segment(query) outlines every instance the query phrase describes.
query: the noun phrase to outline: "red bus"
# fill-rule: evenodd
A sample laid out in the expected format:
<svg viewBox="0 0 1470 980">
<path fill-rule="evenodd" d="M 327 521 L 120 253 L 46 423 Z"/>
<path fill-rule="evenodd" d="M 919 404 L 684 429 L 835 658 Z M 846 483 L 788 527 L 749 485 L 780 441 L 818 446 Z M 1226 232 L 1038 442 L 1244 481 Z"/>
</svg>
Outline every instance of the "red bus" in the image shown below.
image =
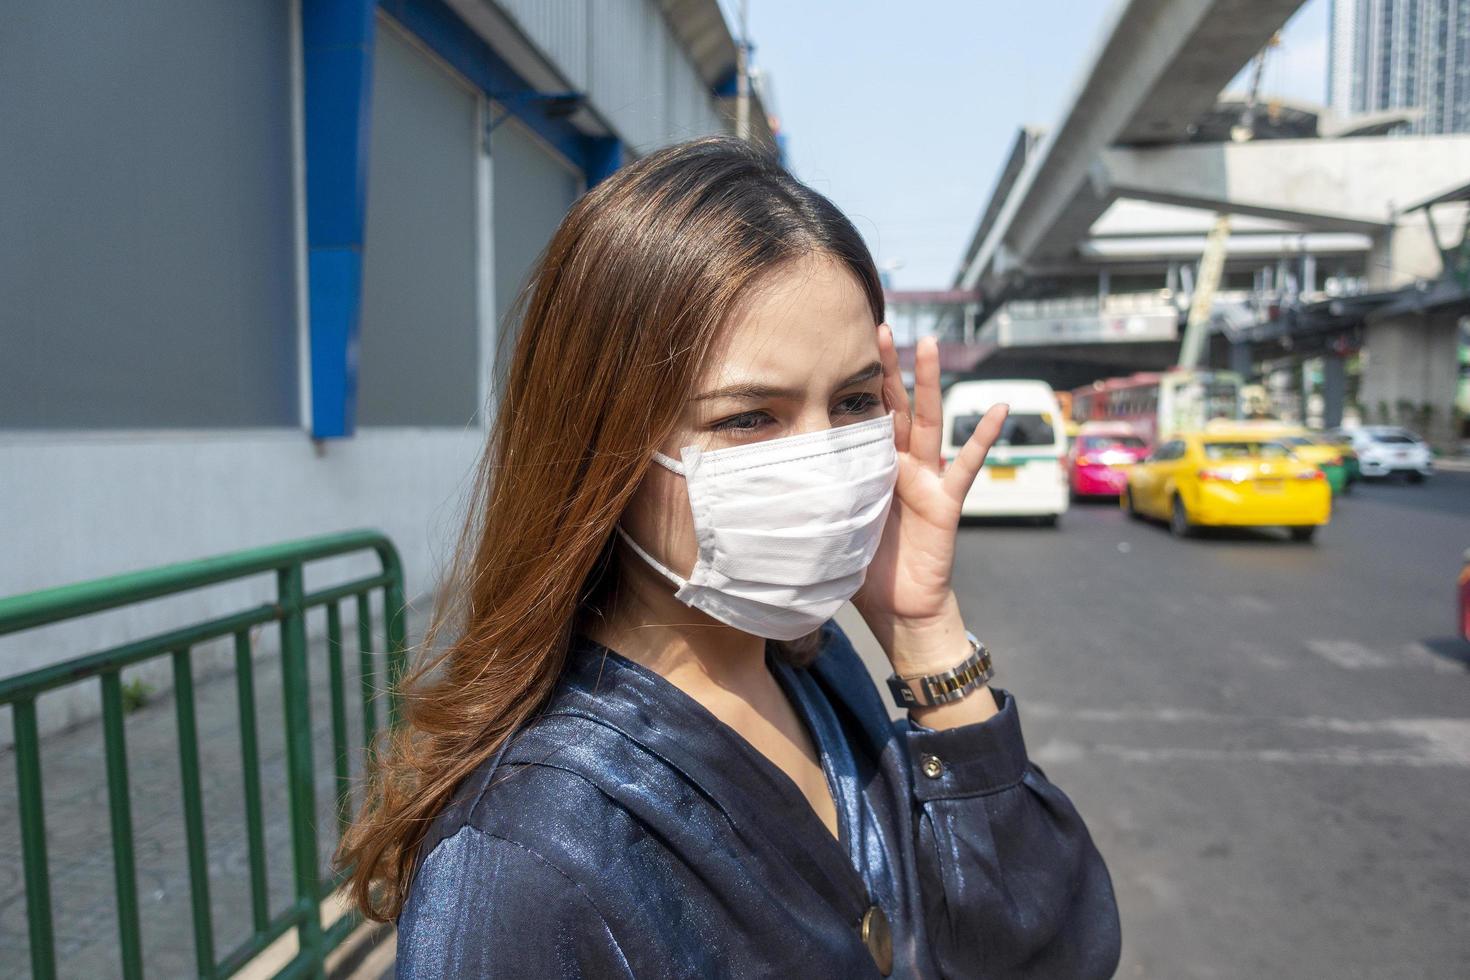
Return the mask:
<svg viewBox="0 0 1470 980">
<path fill-rule="evenodd" d="M 1241 395 L 1242 380 L 1238 374 L 1226 371 L 1173 369 L 1161 372 L 1142 372 L 1124 377 L 1105 379 L 1073 390 L 1073 417 L 1077 422 L 1098 421 L 1128 422 L 1150 444 L 1177 433 L 1199 430 L 1210 420 L 1215 418 L 1238 419 L 1242 418 Z"/>
</svg>

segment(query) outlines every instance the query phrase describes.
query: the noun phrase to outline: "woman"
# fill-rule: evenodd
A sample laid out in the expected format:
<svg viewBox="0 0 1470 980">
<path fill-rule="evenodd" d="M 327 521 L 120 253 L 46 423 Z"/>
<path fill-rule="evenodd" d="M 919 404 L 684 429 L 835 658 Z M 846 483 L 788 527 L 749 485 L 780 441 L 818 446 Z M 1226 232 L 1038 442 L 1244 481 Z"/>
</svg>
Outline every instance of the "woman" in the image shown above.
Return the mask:
<svg viewBox="0 0 1470 980">
<path fill-rule="evenodd" d="M 858 233 L 833 205 L 747 143 L 717 136 L 666 148 L 623 169 L 581 198 L 558 228 L 523 295 L 520 332 L 459 555 L 424 647 L 454 622 L 453 638 L 404 683 L 406 724 L 378 758 L 365 807 L 338 850 L 364 914 L 397 921 L 399 977 L 1090 977 L 1111 975 L 1119 954 L 1118 923 L 1109 876 L 1074 808 L 1026 758 L 1013 698 L 987 686 L 989 657 L 968 631 L 949 581 L 960 505 L 1003 421 L 1005 406 L 989 412 L 956 459 L 941 463 L 937 345 L 918 345 L 913 412 L 901 380 L 876 268 Z M 880 691 L 831 615 L 851 597 L 900 679 L 927 677 L 951 699 L 930 701 L 921 680 Z M 909 715 L 892 723 L 884 703 L 890 693 Z"/>
</svg>

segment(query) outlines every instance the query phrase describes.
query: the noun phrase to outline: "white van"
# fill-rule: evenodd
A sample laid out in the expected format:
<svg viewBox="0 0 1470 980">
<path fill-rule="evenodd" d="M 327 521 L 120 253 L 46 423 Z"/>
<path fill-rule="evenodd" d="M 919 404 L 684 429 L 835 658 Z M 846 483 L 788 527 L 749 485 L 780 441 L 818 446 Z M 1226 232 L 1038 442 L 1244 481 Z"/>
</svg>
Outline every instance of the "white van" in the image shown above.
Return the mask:
<svg viewBox="0 0 1470 980">
<path fill-rule="evenodd" d="M 1067 451 L 1066 424 L 1051 386 L 1036 380 L 957 381 L 944 395 L 942 456 L 946 463 L 954 459 L 988 409 L 1001 401 L 1009 404 L 1009 413 L 1001 433 L 961 508 L 965 516 L 1037 516 L 1054 526 L 1067 509 L 1069 498 L 1065 459 Z"/>
</svg>

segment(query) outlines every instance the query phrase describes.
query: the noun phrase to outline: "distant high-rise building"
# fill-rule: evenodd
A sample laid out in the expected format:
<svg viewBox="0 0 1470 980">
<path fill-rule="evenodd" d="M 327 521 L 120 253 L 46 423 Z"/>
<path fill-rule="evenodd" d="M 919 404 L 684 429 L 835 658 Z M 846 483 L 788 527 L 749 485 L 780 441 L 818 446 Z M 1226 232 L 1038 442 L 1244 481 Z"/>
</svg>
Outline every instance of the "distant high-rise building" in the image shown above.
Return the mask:
<svg viewBox="0 0 1470 980">
<path fill-rule="evenodd" d="M 1470 0 L 1330 0 L 1328 79 L 1328 103 L 1338 114 L 1351 115 L 1398 109 L 1412 109 L 1420 112 L 1410 131 L 1423 134 L 1470 132 Z"/>
</svg>

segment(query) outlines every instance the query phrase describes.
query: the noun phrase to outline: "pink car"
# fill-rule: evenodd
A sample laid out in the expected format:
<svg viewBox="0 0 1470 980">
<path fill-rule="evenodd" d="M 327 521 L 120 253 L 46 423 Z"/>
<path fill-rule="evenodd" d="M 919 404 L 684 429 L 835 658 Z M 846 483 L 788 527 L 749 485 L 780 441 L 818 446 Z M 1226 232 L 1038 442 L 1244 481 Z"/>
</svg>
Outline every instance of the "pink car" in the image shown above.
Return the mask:
<svg viewBox="0 0 1470 980">
<path fill-rule="evenodd" d="M 1127 423 L 1089 422 L 1081 426 L 1068 456 L 1067 464 L 1071 492 L 1076 497 L 1099 496 L 1118 497 L 1127 484 L 1127 467 L 1146 457 L 1149 448 L 1144 439 Z"/>
<path fill-rule="evenodd" d="M 1459 594 L 1459 612 L 1461 637 L 1470 644 L 1470 550 L 1466 550 L 1463 557 L 1464 566 L 1460 574 L 1458 582 Z"/>
</svg>

